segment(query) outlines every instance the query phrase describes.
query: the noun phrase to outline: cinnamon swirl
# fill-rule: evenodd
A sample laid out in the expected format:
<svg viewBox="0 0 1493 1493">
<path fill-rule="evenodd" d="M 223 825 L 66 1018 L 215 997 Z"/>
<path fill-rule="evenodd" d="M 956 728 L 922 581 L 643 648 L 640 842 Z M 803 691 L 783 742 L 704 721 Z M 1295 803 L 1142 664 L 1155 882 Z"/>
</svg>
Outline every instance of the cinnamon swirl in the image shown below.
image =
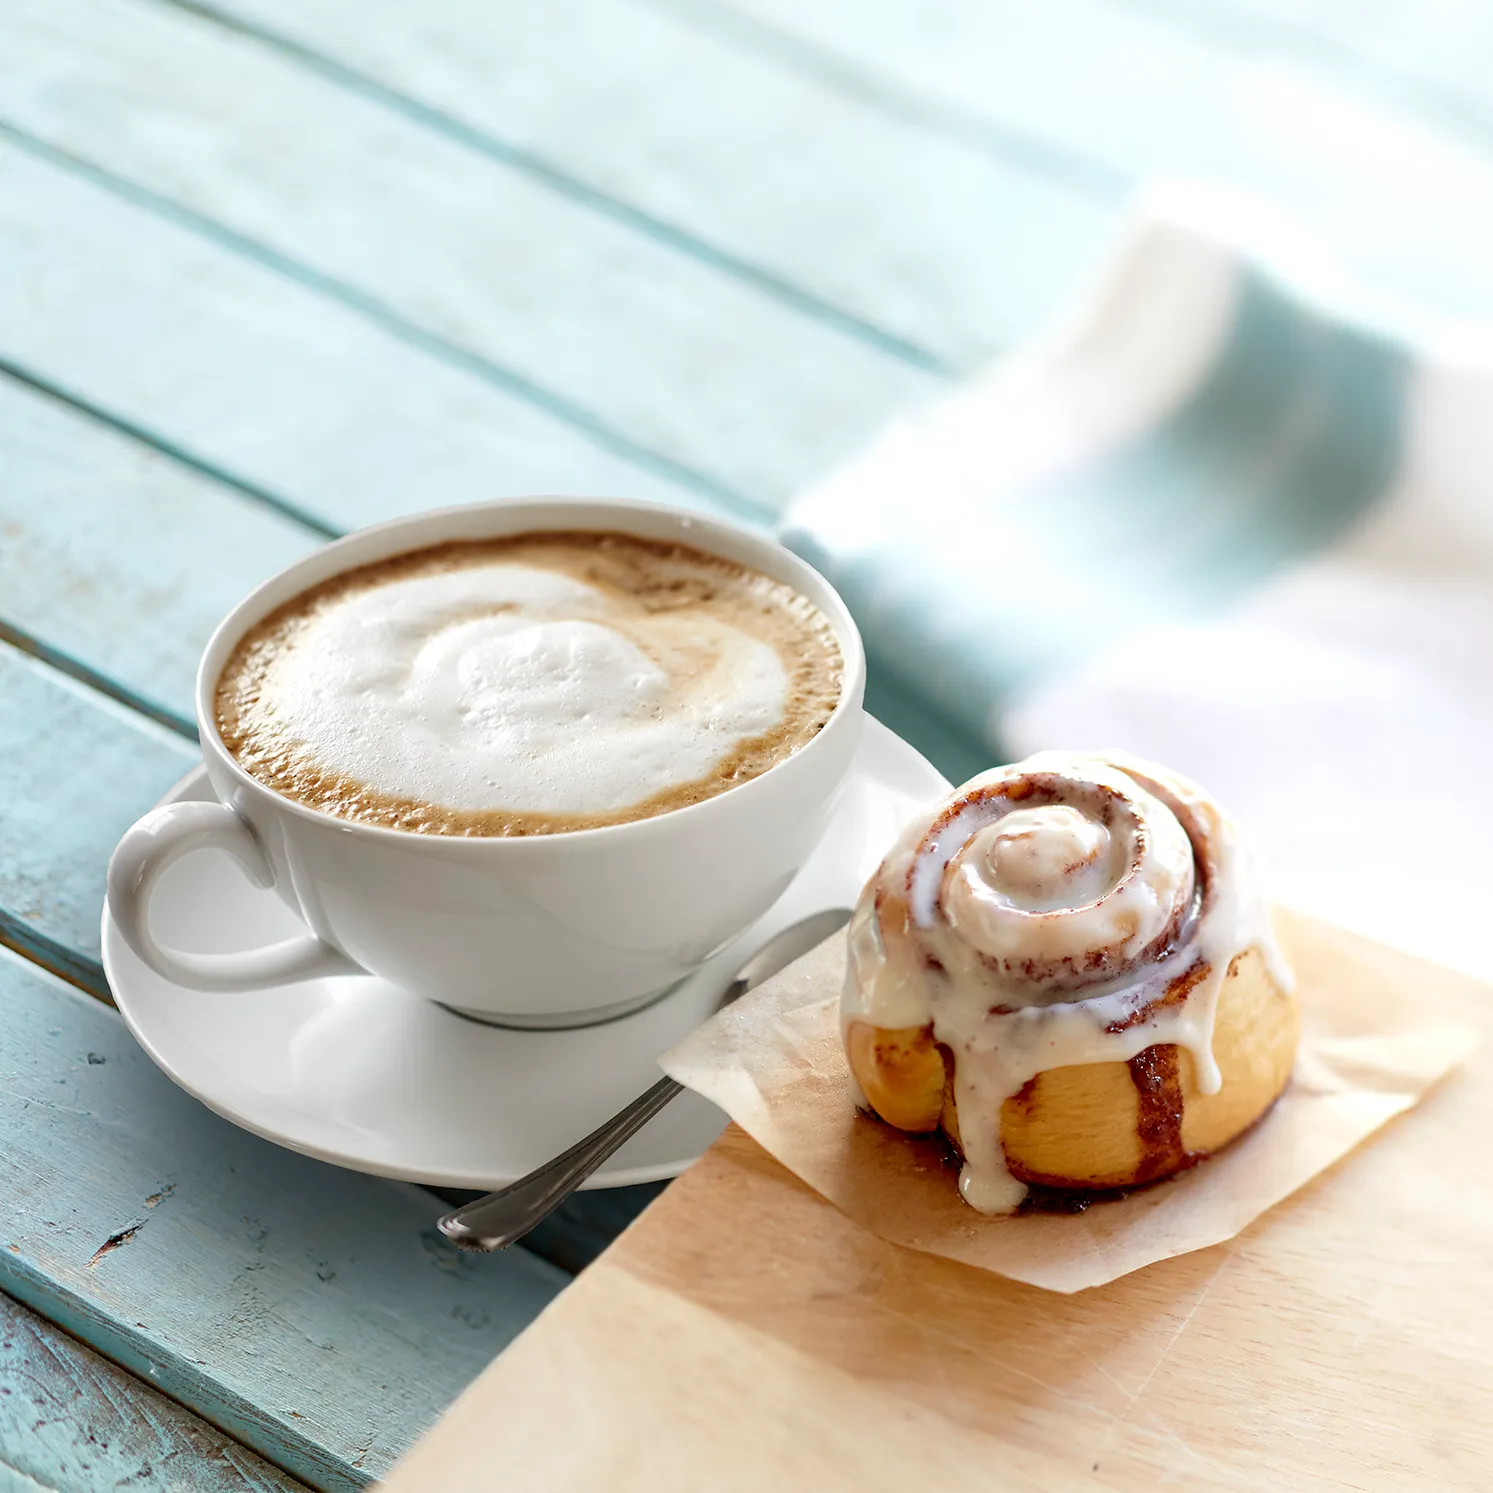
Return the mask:
<svg viewBox="0 0 1493 1493">
<path fill-rule="evenodd" d="M 1016 1209 L 1032 1185 L 1088 1191 L 1120 1188 L 1168 1176 L 1225 1145 L 1261 1118 L 1288 1079 L 1298 1037 L 1299 1010 L 1261 898 L 1230 821 L 1201 789 L 1163 768 L 1116 754 L 1089 756 L 1053 752 L 980 775 L 906 829 L 863 892 L 853 920 L 841 1022 L 849 1064 L 866 1106 L 892 1126 L 911 1131 L 944 1130 L 963 1157 L 960 1191 L 972 1207 L 993 1214 Z"/>
</svg>

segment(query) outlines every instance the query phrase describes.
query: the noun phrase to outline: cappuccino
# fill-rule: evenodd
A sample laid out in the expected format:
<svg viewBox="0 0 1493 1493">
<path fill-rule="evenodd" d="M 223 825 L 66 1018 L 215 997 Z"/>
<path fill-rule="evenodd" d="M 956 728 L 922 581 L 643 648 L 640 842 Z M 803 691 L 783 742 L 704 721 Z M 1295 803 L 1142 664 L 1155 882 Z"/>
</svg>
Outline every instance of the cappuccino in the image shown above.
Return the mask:
<svg viewBox="0 0 1493 1493">
<path fill-rule="evenodd" d="M 829 618 L 793 588 L 749 567 L 682 545 L 609 532 L 553 531 L 439 545 L 349 571 L 309 590 L 265 618 L 240 641 L 217 682 L 214 713 L 224 743 L 248 774 L 286 797 L 343 818 L 415 832 L 466 835 L 549 834 L 644 819 L 713 796 L 765 772 L 811 740 L 831 716 L 841 693 L 842 658 Z"/>
</svg>

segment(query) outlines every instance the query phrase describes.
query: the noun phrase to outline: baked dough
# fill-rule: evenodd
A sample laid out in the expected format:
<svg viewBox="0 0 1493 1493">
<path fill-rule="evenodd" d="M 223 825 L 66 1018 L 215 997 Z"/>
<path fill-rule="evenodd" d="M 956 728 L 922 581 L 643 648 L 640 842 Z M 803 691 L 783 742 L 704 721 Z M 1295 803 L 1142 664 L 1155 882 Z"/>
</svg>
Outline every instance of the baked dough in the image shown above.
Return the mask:
<svg viewBox="0 0 1493 1493">
<path fill-rule="evenodd" d="M 961 1191 L 981 1211 L 1004 1212 L 1020 1204 L 1029 1185 L 1089 1191 L 1128 1187 L 1172 1174 L 1228 1144 L 1264 1115 L 1289 1078 L 1299 1034 L 1299 1008 L 1246 859 L 1228 820 L 1202 790 L 1160 767 L 1121 757 L 1049 753 L 978 777 L 908 828 L 866 888 L 851 926 L 851 955 L 842 1010 L 847 1059 L 867 1107 L 888 1124 L 910 1132 L 944 1131 L 965 1160 Z"/>
</svg>

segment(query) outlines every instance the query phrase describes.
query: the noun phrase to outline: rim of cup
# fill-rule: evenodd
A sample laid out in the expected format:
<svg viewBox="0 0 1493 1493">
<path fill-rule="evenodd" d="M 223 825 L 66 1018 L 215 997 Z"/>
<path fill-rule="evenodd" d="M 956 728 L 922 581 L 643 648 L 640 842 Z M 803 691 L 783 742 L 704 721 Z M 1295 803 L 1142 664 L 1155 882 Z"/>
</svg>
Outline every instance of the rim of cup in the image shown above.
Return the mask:
<svg viewBox="0 0 1493 1493">
<path fill-rule="evenodd" d="M 770 536 L 729 520 L 664 503 L 626 498 L 539 495 L 498 499 L 421 511 L 352 531 L 282 568 L 243 597 L 214 629 L 198 665 L 195 699 L 201 745 L 245 792 L 269 798 L 279 809 L 343 832 L 391 839 L 408 847 L 412 839 L 443 847 L 544 846 L 595 838 L 666 833 L 685 819 L 707 817 L 727 800 L 739 807 L 742 795 L 772 791 L 763 786 L 816 750 L 861 707 L 867 665 L 860 633 L 842 598 L 824 576 Z M 443 543 L 492 538 L 544 529 L 614 530 L 647 539 L 674 540 L 764 572 L 802 592 L 831 619 L 844 665 L 840 696 L 827 722 L 810 741 L 759 775 L 698 802 L 622 823 L 528 835 L 429 835 L 345 818 L 300 802 L 250 775 L 220 738 L 214 699 L 218 680 L 236 644 L 259 621 L 312 587 L 368 564 Z"/>
</svg>

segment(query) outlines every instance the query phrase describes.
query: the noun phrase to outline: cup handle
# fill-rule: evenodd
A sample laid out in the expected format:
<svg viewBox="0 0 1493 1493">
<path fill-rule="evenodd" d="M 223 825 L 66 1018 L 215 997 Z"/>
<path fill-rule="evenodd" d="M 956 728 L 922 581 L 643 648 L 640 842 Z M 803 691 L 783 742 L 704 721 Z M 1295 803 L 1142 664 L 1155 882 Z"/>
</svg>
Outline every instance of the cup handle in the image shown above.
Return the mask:
<svg viewBox="0 0 1493 1493">
<path fill-rule="evenodd" d="M 109 911 L 129 948 L 158 974 L 179 985 L 203 991 L 236 992 L 286 984 L 313 977 L 364 973 L 361 967 L 326 942 L 310 933 L 257 949 L 223 954 L 197 954 L 168 948 L 157 942 L 149 926 L 149 907 L 154 888 L 163 872 L 183 855 L 205 847 L 224 851 L 234 858 L 257 886 L 269 890 L 276 883 L 272 866 L 253 830 L 233 809 L 220 803 L 191 801 L 165 805 L 150 812 L 128 830 L 114 852 L 108 868 L 107 901 Z"/>
</svg>

